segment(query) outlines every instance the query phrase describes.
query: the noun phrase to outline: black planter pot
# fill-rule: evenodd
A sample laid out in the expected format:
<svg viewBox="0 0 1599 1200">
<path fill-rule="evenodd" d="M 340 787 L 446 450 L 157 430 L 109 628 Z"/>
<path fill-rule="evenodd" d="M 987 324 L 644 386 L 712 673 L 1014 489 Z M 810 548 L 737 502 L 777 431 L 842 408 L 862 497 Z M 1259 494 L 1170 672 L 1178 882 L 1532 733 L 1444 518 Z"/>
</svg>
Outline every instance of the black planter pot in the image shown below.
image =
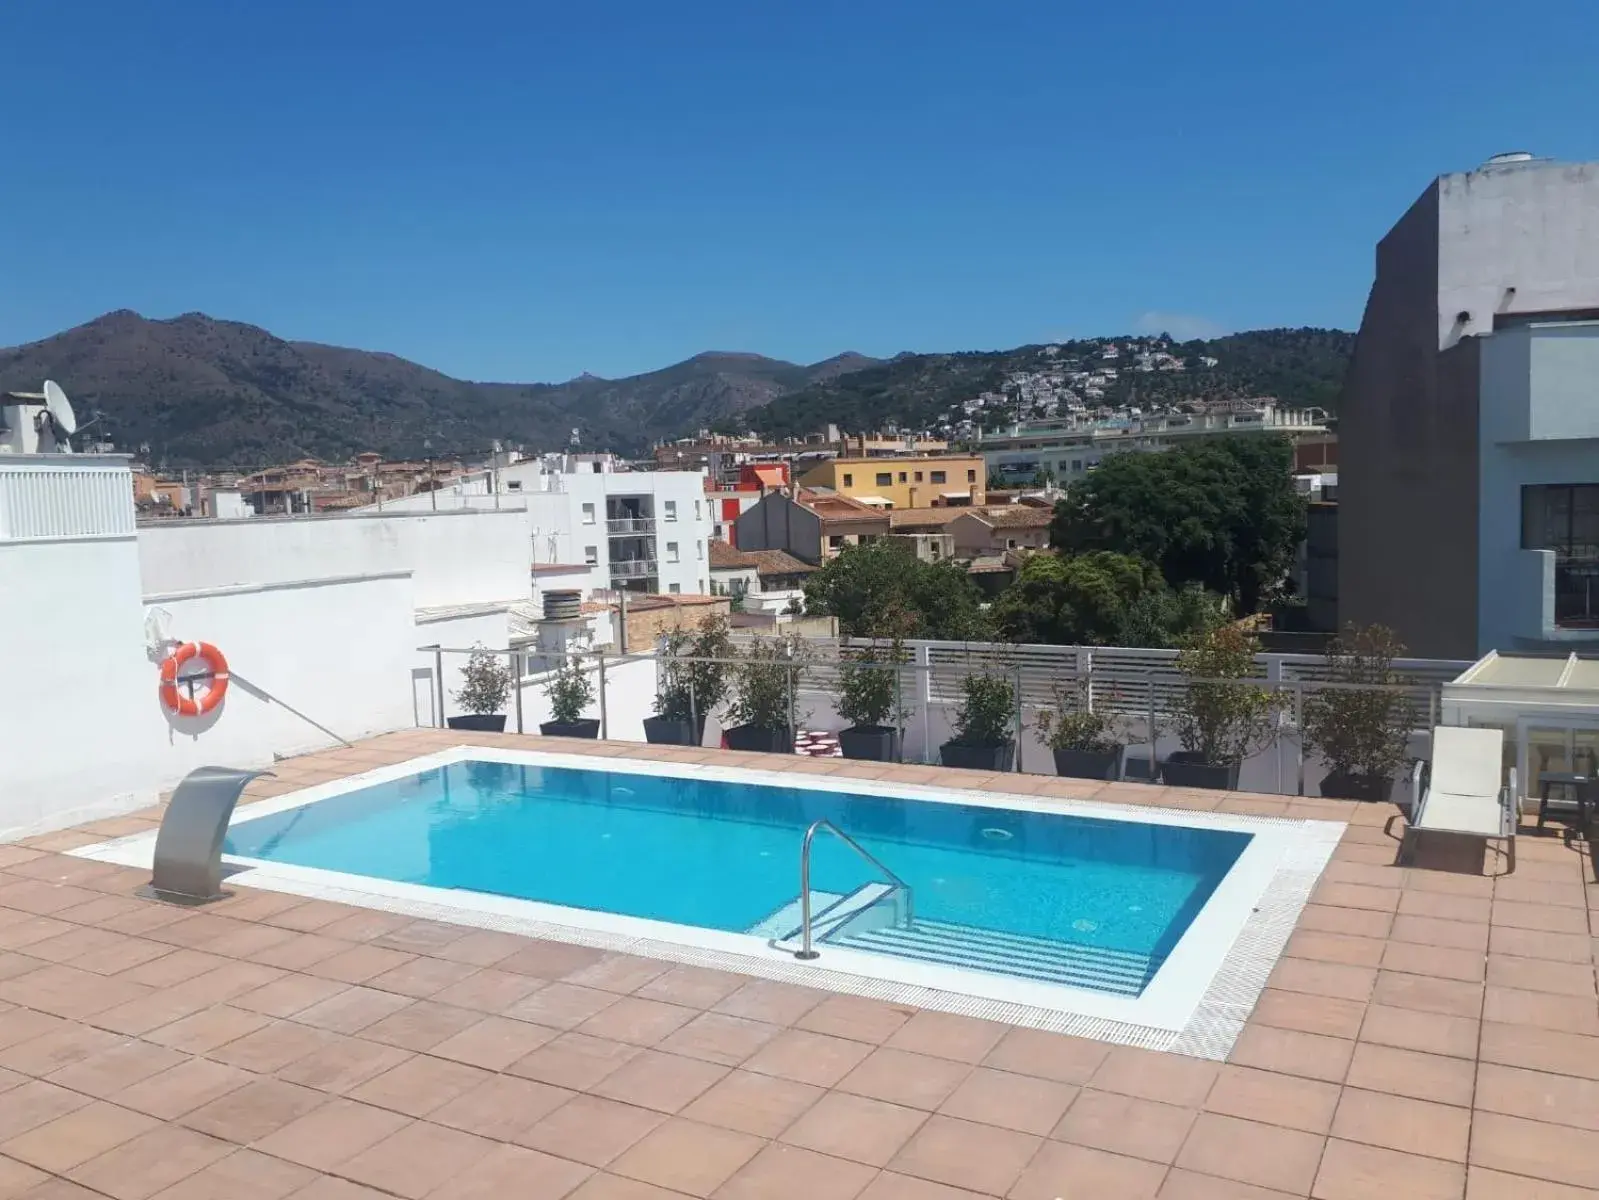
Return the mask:
<svg viewBox="0 0 1599 1200">
<path fill-rule="evenodd" d="M 1014 768 L 1016 747 L 1014 742 L 1007 742 L 996 745 L 980 745 L 951 741 L 940 745 L 940 758 L 943 766 L 1000 772 L 1009 772 Z"/>
<path fill-rule="evenodd" d="M 705 718 L 701 715 L 695 724 L 686 719 L 679 719 L 660 716 L 644 718 L 643 724 L 647 742 L 651 744 L 661 744 L 697 746 L 702 744 Z"/>
<path fill-rule="evenodd" d="M 1330 773 L 1324 777 L 1320 787 L 1322 797 L 1377 802 L 1388 800 L 1393 782 L 1389 777 L 1334 773 Z"/>
<path fill-rule="evenodd" d="M 540 733 L 545 736 L 595 739 L 599 736 L 600 722 L 596 719 L 580 719 L 572 722 L 551 721 L 540 723 Z"/>
<path fill-rule="evenodd" d="M 728 748 L 735 750 L 783 754 L 793 754 L 793 733 L 787 727 L 774 729 L 752 725 L 743 725 L 726 729 L 724 733 Z"/>
<path fill-rule="evenodd" d="M 840 731 L 838 735 L 841 750 L 845 758 L 852 759 L 890 762 L 898 760 L 898 731 L 892 727 L 874 726 L 854 726 Z"/>
<path fill-rule="evenodd" d="M 1239 761 L 1216 763 L 1206 761 L 1195 751 L 1178 751 L 1167 757 L 1161 764 L 1161 778 L 1167 785 L 1218 790 L 1236 790 L 1241 766 Z"/>
<path fill-rule="evenodd" d="M 452 729 L 485 732 L 503 732 L 507 717 L 503 714 L 466 714 L 447 718 L 447 726 Z"/>
<path fill-rule="evenodd" d="M 1113 750 L 1101 752 L 1055 749 L 1053 754 L 1056 771 L 1058 776 L 1097 780 L 1117 781 L 1120 777 L 1124 747 L 1119 745 Z"/>
</svg>

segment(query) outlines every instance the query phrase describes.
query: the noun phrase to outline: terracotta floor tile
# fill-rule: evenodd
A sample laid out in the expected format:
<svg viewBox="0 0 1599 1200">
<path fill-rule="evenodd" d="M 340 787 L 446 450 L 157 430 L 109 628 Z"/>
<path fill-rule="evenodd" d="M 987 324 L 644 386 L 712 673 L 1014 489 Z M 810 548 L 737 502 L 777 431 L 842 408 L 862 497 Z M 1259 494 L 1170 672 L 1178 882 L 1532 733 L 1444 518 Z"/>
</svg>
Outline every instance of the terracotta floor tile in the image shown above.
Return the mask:
<svg viewBox="0 0 1599 1200">
<path fill-rule="evenodd" d="M 1478 1021 L 1449 1015 L 1371 1004 L 1362 1027 L 1359 1040 L 1402 1048 L 1472 1059 L 1477 1054 Z"/>
<path fill-rule="evenodd" d="M 1402 894 L 1398 909 L 1399 917 L 1413 916 L 1479 923 L 1488 923 L 1496 907 L 1491 898 L 1452 895 L 1411 889 Z"/>
<path fill-rule="evenodd" d="M 1347 1086 L 1412 1098 L 1470 1107 L 1472 1101 L 1475 1064 L 1465 1059 L 1431 1054 L 1362 1042 L 1357 1045 L 1345 1082 Z"/>
<path fill-rule="evenodd" d="M 889 1165 L 893 1171 L 976 1191 L 1004 1194 L 1019 1177 L 1044 1142 L 1036 1136 L 936 1115 L 930 1116 Z"/>
<path fill-rule="evenodd" d="M 331 997 L 301 1010 L 292 1017 L 295 1022 L 336 1033 L 351 1034 L 360 1032 L 382 1020 L 405 1010 L 417 1003 L 410 998 L 362 986 L 351 986 Z"/>
<path fill-rule="evenodd" d="M 1054 1139 L 1122 1155 L 1168 1164 L 1174 1160 L 1196 1116 L 1192 1109 L 1083 1088 L 1050 1134 Z"/>
<path fill-rule="evenodd" d="M 913 1008 L 858 996 L 835 995 L 828 997 L 813 1007 L 796 1022 L 799 1028 L 818 1033 L 860 1041 L 880 1044 L 895 1034 L 916 1013 Z"/>
<path fill-rule="evenodd" d="M 1283 952 L 1287 956 L 1312 961 L 1374 967 L 1381 961 L 1386 944 L 1382 939 L 1314 931 L 1300 930 L 1293 934 Z"/>
<path fill-rule="evenodd" d="M 21 1200 L 103 1200 L 103 1195 L 63 1178 L 51 1177 L 44 1183 L 28 1191 Z"/>
<path fill-rule="evenodd" d="M 1492 929 L 1489 945 L 1491 953 L 1570 963 L 1581 965 L 1592 963 L 1592 949 L 1587 935 L 1548 932 L 1497 926 Z"/>
<path fill-rule="evenodd" d="M 1485 991 L 1482 1020 L 1510 1024 L 1522 1024 L 1599 1037 L 1599 1002 L 1591 997 L 1578 997 L 1500 987 L 1490 985 Z"/>
<path fill-rule="evenodd" d="M 108 1097 L 116 1103 L 164 1120 L 170 1121 L 243 1087 L 252 1081 L 253 1076 L 234 1067 L 202 1059 L 192 1059 L 150 1076 Z"/>
<path fill-rule="evenodd" d="M 510 1075 L 495 1075 L 473 1089 L 458 1096 L 430 1114 L 429 1119 L 436 1123 L 495 1140 L 508 1141 L 571 1099 L 574 1094 L 569 1090 Z"/>
<path fill-rule="evenodd" d="M 89 1098 L 42 1081 L 31 1081 L 6 1092 L 0 1106 L 0 1143 L 4 1143 L 33 1129 L 58 1119 L 91 1103 Z"/>
<path fill-rule="evenodd" d="M 317 1178 L 313 1171 L 246 1149 L 240 1149 L 154 1195 L 154 1200 L 281 1200 L 313 1182 Z"/>
<path fill-rule="evenodd" d="M 48 1172 L 59 1174 L 157 1127 L 159 1123 L 148 1116 L 101 1101 L 94 1102 L 56 1117 L 0 1144 L 0 1154 Z"/>
<path fill-rule="evenodd" d="M 1485 956 L 1482 951 L 1423 945 L 1403 942 L 1388 942 L 1381 961 L 1382 970 L 1479 984 L 1484 977 L 1486 966 Z"/>
<path fill-rule="evenodd" d="M 181 1120 L 185 1126 L 211 1136 L 242 1145 L 253 1143 L 326 1103 L 328 1098 L 316 1091 L 275 1080 L 257 1079 L 184 1115 Z"/>
<path fill-rule="evenodd" d="M 1352 884 L 1322 883 L 1313 892 L 1311 902 L 1318 905 L 1392 913 L 1396 911 L 1400 893 L 1397 888 L 1383 888 Z"/>
<path fill-rule="evenodd" d="M 592 966 L 606 956 L 604 951 L 568 944 L 520 938 L 520 947 L 509 956 L 495 964 L 502 970 L 533 976 L 550 981 L 563 980 L 576 972 Z M 454 947 L 441 953 L 449 958 Z"/>
<path fill-rule="evenodd" d="M 659 1047 L 666 1051 L 728 1066 L 735 1066 L 743 1062 L 783 1030 L 779 1026 L 716 1012 L 703 1012 L 659 1042 Z M 596 1020 L 606 1018 L 613 1010 L 608 1010 Z"/>
<path fill-rule="evenodd" d="M 1484 1023 L 1481 1030 L 1480 1061 L 1599 1080 L 1599 1039 L 1529 1026 Z"/>
<path fill-rule="evenodd" d="M 751 980 L 714 1006 L 714 1011 L 782 1026 L 789 1026 L 797 1022 L 827 997 L 827 993 L 774 981 Z"/>
<path fill-rule="evenodd" d="M 655 1129 L 617 1159 L 611 1166 L 610 1172 L 694 1196 L 709 1196 L 755 1156 L 763 1148 L 760 1138 L 675 1117 Z"/>
<path fill-rule="evenodd" d="M 33 1077 L 43 1077 L 63 1068 L 124 1044 L 126 1039 L 83 1024 L 69 1022 L 32 1037 L 16 1042 L 0 1051 L 0 1067 Z"/>
<path fill-rule="evenodd" d="M 635 989 L 633 994 L 641 998 L 660 1001 L 702 1010 L 712 1008 L 742 987 L 747 981 L 747 977 L 736 973 L 708 969 L 700 967 L 681 965 L 674 967 Z"/>
<path fill-rule="evenodd" d="M 412 956 L 406 953 L 373 945 L 358 945 L 308 965 L 303 970 L 312 975 L 353 984 L 362 983 L 408 962 Z"/>
<path fill-rule="evenodd" d="M 526 1022 L 488 1015 L 431 1047 L 429 1053 L 436 1057 L 444 1058 L 489 1070 L 503 1070 L 558 1036 L 557 1031 Z"/>
<path fill-rule="evenodd" d="M 518 1144 L 597 1167 L 605 1167 L 667 1120 L 664 1114 L 593 1096 L 576 1095 L 559 1107 L 532 1122 L 513 1138 Z"/>
<path fill-rule="evenodd" d="M 1251 1016 L 1251 1023 L 1335 1037 L 1352 1038 L 1357 1035 L 1365 1012 L 1365 1003 L 1331 997 L 1320 997 L 1297 992 L 1280 991 L 1268 988 L 1262 991 Z"/>
<path fill-rule="evenodd" d="M 439 991 L 462 981 L 476 972 L 478 968 L 470 964 L 429 957 L 419 957 L 369 979 L 366 986 L 419 999 L 433 998 Z"/>
<path fill-rule="evenodd" d="M 1276 989 L 1360 1001 L 1369 999 L 1375 980 L 1376 972 L 1374 968 L 1331 963 L 1316 963 L 1283 957 L 1269 975 L 1267 986 Z"/>
<path fill-rule="evenodd" d="M 212 1051 L 208 1057 L 255 1073 L 271 1073 L 309 1055 L 332 1046 L 341 1040 L 339 1035 L 291 1021 L 275 1021 Z"/>
<path fill-rule="evenodd" d="M 246 992 L 230 1001 L 234 1007 L 278 1018 L 286 1018 L 329 999 L 346 990 L 349 985 L 300 974 L 288 974 L 255 990 Z"/>
<path fill-rule="evenodd" d="M 877 1048 L 836 1085 L 839 1090 L 911 1107 L 932 1110 L 937 1108 L 974 1069 L 968 1064 L 889 1048 Z"/>
<path fill-rule="evenodd" d="M 339 1174 L 361 1184 L 417 1200 L 462 1174 L 487 1157 L 498 1144 L 466 1133 L 421 1121 L 414 1121 L 345 1162 L 339 1167 Z"/>
<path fill-rule="evenodd" d="M 1467 921 L 1401 914 L 1396 917 L 1389 936 L 1390 941 L 1413 943 L 1419 945 L 1486 952 L 1488 941 L 1488 925 L 1486 921 Z"/>
<path fill-rule="evenodd" d="M 577 1027 L 578 1031 L 589 1035 L 642 1046 L 654 1046 L 699 1015 L 702 1010 L 661 1001 L 631 996 L 622 996 Z"/>
<path fill-rule="evenodd" d="M 1466 1200 L 1599 1200 L 1599 1190 L 1583 1188 L 1507 1174 L 1476 1166 L 1467 1166 Z"/>
<path fill-rule="evenodd" d="M 1558 1074 L 1497 1065 L 1485 1062 L 1477 1067 L 1474 1106 L 1479 1110 L 1576 1127 L 1599 1132 L 1599 1081 Z"/>
<path fill-rule="evenodd" d="M 728 1073 L 727 1067 L 647 1048 L 588 1089 L 593 1094 L 670 1114 L 678 1112 Z"/>
<path fill-rule="evenodd" d="M 670 964 L 660 961 L 631 955 L 606 953 L 600 960 L 566 975 L 563 981 L 581 986 L 624 994 L 628 994 L 668 971 Z"/>
<path fill-rule="evenodd" d="M 296 972 L 304 971 L 315 965 L 353 948 L 350 943 L 307 932 L 297 932 L 294 936 L 284 941 L 260 948 L 250 954 L 250 961 Z M 341 981 L 329 978 L 330 984 Z"/>
<path fill-rule="evenodd" d="M 234 1151 L 234 1146 L 193 1131 L 167 1126 L 151 1130 L 72 1169 L 68 1174 L 76 1182 L 119 1200 L 145 1200 L 223 1159 Z"/>
<path fill-rule="evenodd" d="M 1181 1168 L 1173 1168 L 1167 1175 L 1157 1195 L 1157 1200 L 1297 1200 L 1291 1194 L 1272 1189 L 1261 1188 L 1194 1172 Z"/>
<path fill-rule="evenodd" d="M 413 1056 L 410 1052 L 354 1038 L 329 1035 L 329 1040 L 309 1053 L 294 1059 L 273 1072 L 278 1079 L 334 1094 L 341 1094 L 409 1060 Z"/>
<path fill-rule="evenodd" d="M 479 1023 L 483 1018 L 482 1013 L 428 1001 L 415 1001 L 360 1030 L 363 1039 L 414 1051 L 429 1051 L 449 1038 Z"/>
<path fill-rule="evenodd" d="M 1585 935 L 1589 933 L 1587 914 L 1577 909 L 1550 905 L 1522 903 L 1510 900 L 1496 900 L 1491 907 L 1492 925 L 1571 934 Z"/>
<path fill-rule="evenodd" d="M 491 1006 L 488 1011 L 553 1028 L 567 1030 L 575 1028 L 620 999 L 615 993 L 558 982 L 542 986 L 534 977 L 512 976 L 537 989 L 518 1001 L 507 1006 Z M 446 1000 L 455 989 L 447 989 L 439 998 Z M 465 987 L 471 984 L 469 980 L 456 987 Z M 475 1002 L 467 1007 L 477 1007 Z"/>
<path fill-rule="evenodd" d="M 1325 1139 L 1318 1135 L 1217 1114 L 1203 1113 L 1198 1117 L 1176 1161 L 1180 1167 L 1257 1186 L 1301 1194 L 1307 1193 L 1316 1173 Z"/>
<path fill-rule="evenodd" d="M 417 1055 L 351 1089 L 349 1094 L 351 1098 L 416 1117 L 425 1116 L 455 1097 L 479 1085 L 489 1077 L 488 1073 L 466 1065 L 423 1055 Z"/>
<path fill-rule="evenodd" d="M 412 1119 L 396 1113 L 346 1099 L 335 1099 L 276 1130 L 256 1143 L 254 1148 L 277 1158 L 322 1171 L 331 1171 L 341 1163 L 410 1124 Z"/>
<path fill-rule="evenodd" d="M 984 1200 L 978 1193 L 892 1172 L 885 1171 L 876 1176 L 860 1196 L 860 1200 Z"/>
<path fill-rule="evenodd" d="M 1336 1084 L 1232 1064 L 1223 1067 L 1204 1105 L 1206 1111 L 1321 1134 L 1329 1130 L 1338 1103 L 1339 1089 Z"/>
<path fill-rule="evenodd" d="M 1163 1165 L 1072 1144 L 1052 1142 L 1046 1143 L 1007 1194 L 1013 1200 L 1117 1200 L 1148 1200 L 1156 1196 L 1167 1170 Z"/>
<path fill-rule="evenodd" d="M 885 1045 L 891 1048 L 974 1064 L 981 1063 L 1010 1029 L 1002 1023 L 953 1014 L 924 1010 L 918 1012 L 888 1039 Z"/>
<path fill-rule="evenodd" d="M 821 1088 L 777 1077 L 736 1070 L 726 1076 L 684 1109 L 682 1115 L 696 1121 L 773 1139 L 790 1126 L 825 1093 Z"/>
<path fill-rule="evenodd" d="M 1250 1025 L 1246 1027 L 1235 1043 L 1229 1060 L 1235 1064 L 1335 1083 L 1343 1082 L 1355 1044 L 1349 1040 L 1263 1026 Z"/>
<path fill-rule="evenodd" d="M 1470 1109 L 1383 1093 L 1347 1088 L 1343 1091 L 1331 1134 L 1337 1138 L 1459 1162 L 1465 1162 L 1470 1124 Z"/>
<path fill-rule="evenodd" d="M 1220 1064 L 1210 1061 L 1128 1047 L 1114 1047 L 1092 1079 L 1094 1089 L 1169 1103 L 1194 1107 L 1202 1103 L 1219 1072 Z"/>
<path fill-rule="evenodd" d="M 593 1169 L 569 1160 L 513 1145 L 500 1145 L 431 1194 L 431 1200 L 505 1200 L 508 1196 L 520 1200 L 559 1200 L 593 1174 Z"/>
<path fill-rule="evenodd" d="M 1461 1164 L 1404 1153 L 1384 1148 L 1332 1139 L 1326 1145 L 1312 1194 L 1318 1200 L 1377 1200 L 1388 1197 L 1410 1200 L 1458 1200 L 1462 1193 L 1465 1171 Z"/>
<path fill-rule="evenodd" d="M 1034 1134 L 1048 1134 L 1077 1096 L 1079 1090 L 1076 1086 L 1030 1076 L 980 1067 L 973 1070 L 938 1109 L 945 1115 Z"/>
<path fill-rule="evenodd" d="M 206 1054 L 272 1023 L 272 1018 L 225 1004 L 211 1007 L 145 1034 L 144 1040 L 190 1054 Z"/>
<path fill-rule="evenodd" d="M 1394 1007 L 1476 1019 L 1480 1014 L 1483 991 L 1481 982 L 1463 981 L 1383 970 L 1379 973 L 1373 994 L 1373 1002 Z"/>
<path fill-rule="evenodd" d="M 569 1200 L 681 1200 L 683 1193 L 672 1191 L 647 1183 L 601 1172 L 592 1176 L 569 1195 Z"/>
<path fill-rule="evenodd" d="M 744 1064 L 745 1069 L 824 1087 L 833 1087 L 872 1051 L 869 1044 L 791 1028 L 771 1040 Z"/>
<path fill-rule="evenodd" d="M 819 1153 L 880 1167 L 887 1165 L 927 1118 L 926 1112 L 867 1098 L 839 1093 L 830 1093 L 822 1098 L 794 1122 L 780 1137 L 783 1142 L 808 1148 Z"/>
<path fill-rule="evenodd" d="M 831 1157 L 795 1146 L 774 1144 L 764 1148 L 717 1191 L 718 1200 L 854 1200 L 878 1172 L 857 1162 Z"/>
<path fill-rule="evenodd" d="M 107 1099 L 125 1088 L 186 1061 L 187 1057 L 179 1052 L 133 1040 L 124 1040 L 111 1048 L 58 1069 L 47 1077 L 50 1082 L 96 1098 Z"/>
<path fill-rule="evenodd" d="M 575 1033 L 564 1033 L 505 1068 L 511 1073 L 576 1090 L 584 1090 L 594 1086 L 641 1052 L 638 1047 Z"/>
<path fill-rule="evenodd" d="M 48 1180 L 49 1176 L 44 1172 L 11 1159 L 0 1156 L 0 1199 L 13 1200 Z M 0 850 L 6 848 L 0 845 Z"/>
<path fill-rule="evenodd" d="M 1492 985 L 1590 998 L 1596 994 L 1595 971 L 1591 964 L 1556 962 L 1490 953 L 1487 963 L 1487 982 Z"/>
</svg>

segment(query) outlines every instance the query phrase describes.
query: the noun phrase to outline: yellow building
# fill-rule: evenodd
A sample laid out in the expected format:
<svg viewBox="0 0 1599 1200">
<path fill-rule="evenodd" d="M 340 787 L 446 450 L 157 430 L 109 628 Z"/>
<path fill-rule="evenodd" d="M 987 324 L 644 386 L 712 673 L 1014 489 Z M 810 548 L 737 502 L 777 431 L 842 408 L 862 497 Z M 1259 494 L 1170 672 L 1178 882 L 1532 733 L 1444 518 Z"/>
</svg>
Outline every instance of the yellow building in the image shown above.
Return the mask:
<svg viewBox="0 0 1599 1200">
<path fill-rule="evenodd" d="M 957 505 L 980 505 L 986 502 L 986 478 L 984 460 L 979 456 L 927 456 L 908 457 L 837 458 L 821 462 L 800 478 L 799 483 L 806 487 L 827 488 L 868 505 L 893 509 Z"/>
</svg>

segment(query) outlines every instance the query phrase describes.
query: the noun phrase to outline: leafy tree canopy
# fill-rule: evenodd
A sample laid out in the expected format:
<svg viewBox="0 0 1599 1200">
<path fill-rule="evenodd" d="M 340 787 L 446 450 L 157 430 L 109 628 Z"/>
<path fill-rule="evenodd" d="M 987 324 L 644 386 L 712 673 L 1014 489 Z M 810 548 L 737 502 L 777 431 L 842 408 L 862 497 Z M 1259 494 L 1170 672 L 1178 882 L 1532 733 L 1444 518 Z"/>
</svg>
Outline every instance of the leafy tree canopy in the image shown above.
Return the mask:
<svg viewBox="0 0 1599 1200">
<path fill-rule="evenodd" d="M 920 560 L 908 544 L 886 540 L 848 547 L 811 576 L 805 587 L 807 612 L 837 617 L 845 637 L 914 637 L 955 640 L 981 639 L 992 631 L 981 605 L 981 594 L 963 569 L 949 562 L 933 563 Z"/>
<path fill-rule="evenodd" d="M 1252 613 L 1282 585 L 1305 530 L 1305 505 L 1291 483 L 1292 447 L 1285 438 L 1265 435 L 1208 439 L 1154 454 L 1124 453 L 1109 457 L 1058 505 L 1051 531 L 1051 544 L 1071 556 L 1105 550 L 1134 555 L 1156 565 L 1173 589 L 1195 584 L 1231 599 L 1241 613 Z"/>
<path fill-rule="evenodd" d="M 994 602 L 991 616 L 1004 639 L 1020 643 L 1168 646 L 1187 634 L 1206 627 L 1219 617 L 1220 604 L 1195 587 L 1172 593 L 1155 567 L 1135 556 L 1100 550 L 1073 557 L 1045 554 L 1033 555 L 1022 565 L 1013 584 Z"/>
</svg>

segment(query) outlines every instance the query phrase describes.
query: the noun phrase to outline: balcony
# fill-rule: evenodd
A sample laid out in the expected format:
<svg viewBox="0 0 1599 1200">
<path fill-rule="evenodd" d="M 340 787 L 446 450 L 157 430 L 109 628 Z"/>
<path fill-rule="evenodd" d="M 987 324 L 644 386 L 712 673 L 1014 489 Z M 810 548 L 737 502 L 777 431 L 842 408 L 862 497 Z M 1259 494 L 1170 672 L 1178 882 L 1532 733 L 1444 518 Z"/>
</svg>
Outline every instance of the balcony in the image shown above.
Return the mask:
<svg viewBox="0 0 1599 1200">
<path fill-rule="evenodd" d="M 655 530 L 655 520 L 651 518 L 618 518 L 607 520 L 608 534 L 613 537 L 652 535 Z"/>
<path fill-rule="evenodd" d="M 1554 566 L 1554 623 L 1557 628 L 1594 630 L 1599 632 L 1599 559 L 1557 557 Z"/>
<path fill-rule="evenodd" d="M 659 565 L 657 559 L 621 560 L 610 562 L 610 575 L 613 580 L 632 580 L 649 578 L 657 575 Z"/>
</svg>

